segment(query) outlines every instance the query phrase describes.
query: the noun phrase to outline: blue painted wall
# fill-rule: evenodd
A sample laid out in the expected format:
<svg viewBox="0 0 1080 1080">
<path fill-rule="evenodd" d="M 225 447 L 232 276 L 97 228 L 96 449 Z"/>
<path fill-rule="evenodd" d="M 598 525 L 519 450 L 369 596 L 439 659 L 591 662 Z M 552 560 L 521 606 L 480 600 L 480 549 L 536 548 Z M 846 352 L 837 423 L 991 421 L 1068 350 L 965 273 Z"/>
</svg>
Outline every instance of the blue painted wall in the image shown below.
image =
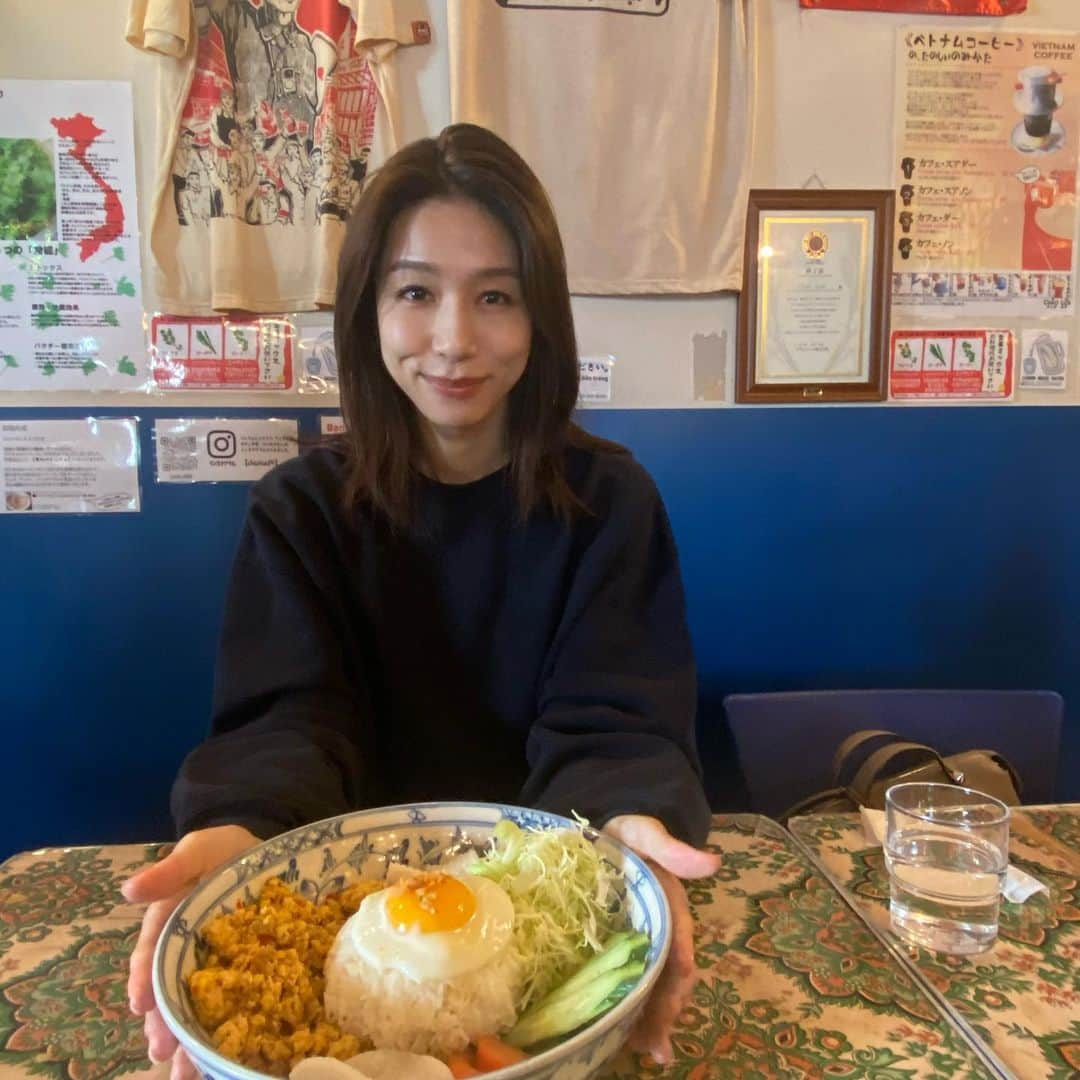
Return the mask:
<svg viewBox="0 0 1080 1080">
<path fill-rule="evenodd" d="M 668 505 L 680 549 L 701 679 L 700 735 L 713 805 L 738 808 L 744 798 L 723 727 L 720 700 L 726 692 L 844 686 L 1035 687 L 1059 690 L 1066 699 L 1066 729 L 1058 797 L 1080 800 L 1080 513 L 1076 465 L 1080 458 L 1080 409 L 1011 407 L 742 409 L 707 411 L 591 411 L 582 418 L 593 431 L 628 444 L 654 475 Z M 140 515 L 0 518 L 0 704 L 6 753 L 0 792 L 0 854 L 45 844 L 152 839 L 168 835 L 168 785 L 183 754 L 205 731 L 216 637 L 226 576 L 246 499 L 246 485 L 159 486 L 153 482 L 152 420 L 161 416 L 259 415 L 250 410 L 137 409 L 142 421 L 143 511 Z M 277 409 L 271 415 L 301 417 L 304 431 L 313 435 L 318 418 L 310 411 Z M 57 418 L 78 415 L 68 410 L 12 410 L 16 417 Z M 131 415 L 133 410 L 100 409 L 98 415 Z"/>
</svg>

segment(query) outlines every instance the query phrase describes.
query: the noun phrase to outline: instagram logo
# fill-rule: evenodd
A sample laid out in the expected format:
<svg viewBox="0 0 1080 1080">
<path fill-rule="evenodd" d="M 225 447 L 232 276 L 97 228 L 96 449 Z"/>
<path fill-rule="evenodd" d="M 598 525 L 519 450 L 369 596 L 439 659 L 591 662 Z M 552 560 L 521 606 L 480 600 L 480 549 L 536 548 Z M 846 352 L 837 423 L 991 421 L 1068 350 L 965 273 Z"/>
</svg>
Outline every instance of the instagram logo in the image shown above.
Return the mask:
<svg viewBox="0 0 1080 1080">
<path fill-rule="evenodd" d="M 220 459 L 227 459 L 235 457 L 237 449 L 235 432 L 225 430 L 211 430 L 207 436 L 207 452 L 211 458 Z"/>
</svg>

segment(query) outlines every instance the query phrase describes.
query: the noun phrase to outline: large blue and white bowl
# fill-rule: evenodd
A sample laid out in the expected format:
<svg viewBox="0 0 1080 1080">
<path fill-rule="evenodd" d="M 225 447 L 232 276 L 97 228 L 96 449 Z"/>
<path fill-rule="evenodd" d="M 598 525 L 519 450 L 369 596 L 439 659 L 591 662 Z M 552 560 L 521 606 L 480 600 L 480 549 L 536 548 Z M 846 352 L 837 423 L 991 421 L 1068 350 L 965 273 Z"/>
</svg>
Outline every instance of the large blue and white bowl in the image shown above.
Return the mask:
<svg viewBox="0 0 1080 1080">
<path fill-rule="evenodd" d="M 574 828 L 574 823 L 556 815 L 498 804 L 424 803 L 354 812 L 306 826 L 264 842 L 219 868 L 176 908 L 161 934 L 154 957 L 153 986 L 158 1008 L 171 1031 L 207 1080 L 263 1080 L 264 1074 L 232 1062 L 215 1052 L 207 1033 L 198 1024 L 186 990 L 187 978 L 196 966 L 196 942 L 204 926 L 213 918 L 234 909 L 239 901 L 254 902 L 267 879 L 278 877 L 315 902 L 360 878 L 383 879 L 391 862 L 430 868 L 467 850 L 483 851 L 498 820 L 508 818 L 526 829 Z M 588 832 L 603 855 L 620 871 L 625 884 L 627 907 L 634 927 L 647 933 L 651 941 L 644 975 L 634 989 L 610 1011 L 571 1038 L 516 1065 L 484 1075 L 495 1080 L 582 1080 L 593 1075 L 619 1051 L 662 969 L 670 946 L 670 912 L 662 887 L 647 865 L 636 855 L 606 835 Z"/>
</svg>

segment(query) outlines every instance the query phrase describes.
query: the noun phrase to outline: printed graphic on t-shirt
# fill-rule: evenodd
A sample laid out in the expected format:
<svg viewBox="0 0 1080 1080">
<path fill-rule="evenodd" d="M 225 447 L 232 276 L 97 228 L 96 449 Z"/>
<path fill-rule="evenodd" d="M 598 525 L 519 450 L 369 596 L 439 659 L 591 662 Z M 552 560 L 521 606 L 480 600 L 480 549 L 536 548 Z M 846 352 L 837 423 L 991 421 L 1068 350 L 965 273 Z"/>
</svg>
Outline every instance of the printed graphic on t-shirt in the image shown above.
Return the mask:
<svg viewBox="0 0 1080 1080">
<path fill-rule="evenodd" d="M 194 0 L 199 32 L 194 80 L 180 120 L 179 136 L 172 163 L 172 195 L 179 224 L 204 227 L 214 218 L 233 217 L 253 226 L 316 224 L 326 215 L 345 220 L 360 190 L 374 133 L 377 92 L 369 67 L 354 51 L 355 24 L 349 11 L 336 0 Z"/>
<path fill-rule="evenodd" d="M 652 16 L 664 15 L 668 10 L 670 0 L 495 0 L 498 5 L 505 8 L 532 9 L 557 9 L 579 11 L 589 10 Z"/>
</svg>

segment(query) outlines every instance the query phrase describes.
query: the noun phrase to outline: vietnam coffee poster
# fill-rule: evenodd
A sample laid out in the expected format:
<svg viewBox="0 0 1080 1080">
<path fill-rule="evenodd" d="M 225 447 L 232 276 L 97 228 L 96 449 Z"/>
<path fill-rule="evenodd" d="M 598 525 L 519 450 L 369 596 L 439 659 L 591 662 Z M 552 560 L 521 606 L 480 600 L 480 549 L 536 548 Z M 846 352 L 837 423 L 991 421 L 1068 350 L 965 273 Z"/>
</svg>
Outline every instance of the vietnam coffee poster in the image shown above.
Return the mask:
<svg viewBox="0 0 1080 1080">
<path fill-rule="evenodd" d="M 965 314 L 1031 317 L 1069 314 L 1074 308 L 1077 169 L 1080 152 L 1080 34 L 1027 29 L 1007 32 L 986 28 L 956 29 L 941 26 L 901 28 L 898 32 L 895 156 L 897 201 L 893 259 L 893 306 L 929 313 L 935 308 L 960 308 Z"/>
</svg>

